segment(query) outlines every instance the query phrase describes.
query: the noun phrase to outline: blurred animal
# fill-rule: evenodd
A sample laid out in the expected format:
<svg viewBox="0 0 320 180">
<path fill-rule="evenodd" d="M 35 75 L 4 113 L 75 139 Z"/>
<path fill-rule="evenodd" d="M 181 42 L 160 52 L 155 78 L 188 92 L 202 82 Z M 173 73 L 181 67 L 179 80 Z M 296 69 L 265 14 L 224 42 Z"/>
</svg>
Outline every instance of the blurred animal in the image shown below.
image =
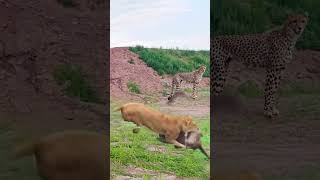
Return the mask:
<svg viewBox="0 0 320 180">
<path fill-rule="evenodd" d="M 203 148 L 201 143 L 201 139 L 200 139 L 202 135 L 201 135 L 200 131 L 192 131 L 187 133 L 187 135 L 186 137 L 184 132 L 180 132 L 180 133 L 177 139 L 178 142 L 184 145 L 188 148 L 190 148 L 194 150 L 199 149 L 206 157 L 210 159 L 209 155 L 207 153 Z M 164 136 L 160 134 L 159 135 L 160 139 L 163 140 L 164 138 Z"/>
<path fill-rule="evenodd" d="M 188 97 L 186 93 L 181 91 L 178 91 L 174 93 L 168 101 L 167 104 L 169 105 L 174 103 L 178 97 Z"/>
<path fill-rule="evenodd" d="M 42 137 L 35 141 L 18 145 L 14 151 L 12 158 L 15 159 L 21 158 L 25 156 L 35 156 L 38 172 L 40 177 L 45 180 L 105 180 L 110 177 L 109 166 L 107 159 L 109 158 L 108 153 L 107 136 L 91 132 L 81 131 L 65 131 Z"/>
<path fill-rule="evenodd" d="M 123 105 L 119 108 L 114 111 L 120 111 L 121 109 L 122 116 L 125 121 L 133 122 L 138 126 L 144 126 L 155 132 L 159 134 L 164 134 L 166 142 L 176 145 L 178 147 L 186 147 L 177 141 L 176 140 L 182 131 L 187 133 L 193 131 L 200 131 L 196 124 L 192 120 L 192 116 L 174 116 L 165 114 L 144 105 L 140 103 L 128 103 Z"/>
</svg>

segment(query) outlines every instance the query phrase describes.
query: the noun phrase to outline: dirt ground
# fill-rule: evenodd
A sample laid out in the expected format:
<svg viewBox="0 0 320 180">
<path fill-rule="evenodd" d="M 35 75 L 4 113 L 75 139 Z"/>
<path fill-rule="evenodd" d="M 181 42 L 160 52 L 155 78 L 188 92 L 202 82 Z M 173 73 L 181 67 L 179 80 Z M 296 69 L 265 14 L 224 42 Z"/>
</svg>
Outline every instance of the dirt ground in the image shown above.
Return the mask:
<svg viewBox="0 0 320 180">
<path fill-rule="evenodd" d="M 309 172 L 319 172 L 320 162 L 320 111 L 320 94 L 318 92 L 313 94 L 298 94 L 288 97 L 280 97 L 279 102 L 280 117 L 276 120 L 272 121 L 263 117 L 263 97 L 253 98 L 245 98 L 238 95 L 231 95 L 225 94 L 212 99 L 213 114 L 214 130 L 212 134 L 215 148 L 214 153 L 216 157 L 212 165 L 216 171 L 226 171 L 238 169 L 250 170 L 254 170 L 266 176 L 285 177 L 293 177 L 300 176 Z M 287 70 L 283 78 L 283 82 L 288 82 L 294 84 L 305 85 L 306 89 L 311 87 L 318 88 L 320 80 L 320 52 L 307 50 L 305 51 L 298 51 L 295 56 L 293 63 L 289 65 Z M 229 72 L 230 74 L 227 87 L 236 87 L 248 80 L 254 80 L 263 90 L 263 85 L 264 73 L 254 70 L 249 71 L 239 64 L 233 63 Z"/>
</svg>

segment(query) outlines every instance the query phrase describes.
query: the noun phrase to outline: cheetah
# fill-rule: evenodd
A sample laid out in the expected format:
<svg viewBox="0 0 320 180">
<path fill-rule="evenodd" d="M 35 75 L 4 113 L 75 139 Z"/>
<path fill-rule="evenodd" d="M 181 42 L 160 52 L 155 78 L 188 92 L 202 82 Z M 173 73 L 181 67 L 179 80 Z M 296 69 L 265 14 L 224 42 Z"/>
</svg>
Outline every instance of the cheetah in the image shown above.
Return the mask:
<svg viewBox="0 0 320 180">
<path fill-rule="evenodd" d="M 218 36 L 211 39 L 211 79 L 214 81 L 211 83 L 213 95 L 216 96 L 220 94 L 223 90 L 228 71 L 229 63 L 234 60 L 239 61 L 248 67 L 264 68 L 266 72 L 264 96 L 265 101 L 264 104 L 264 115 L 272 119 L 280 114 L 276 107 L 276 95 L 280 82 L 282 73 L 285 69 L 287 64 L 291 61 L 296 42 L 303 32 L 309 19 L 307 14 L 290 14 L 281 28 L 270 30 L 259 34 L 243 35 L 236 35 Z"/>
<path fill-rule="evenodd" d="M 198 85 L 201 81 L 204 73 L 206 69 L 206 67 L 205 65 L 201 65 L 199 68 L 194 71 L 187 73 L 179 73 L 175 74 L 172 80 L 172 84 L 170 96 L 168 98 L 169 102 L 172 97 L 173 97 L 174 93 L 174 90 L 179 91 L 180 89 L 181 83 L 184 81 L 188 83 L 192 83 L 193 84 L 193 88 L 192 97 L 193 99 L 197 98 L 196 91 L 196 89 Z"/>
</svg>

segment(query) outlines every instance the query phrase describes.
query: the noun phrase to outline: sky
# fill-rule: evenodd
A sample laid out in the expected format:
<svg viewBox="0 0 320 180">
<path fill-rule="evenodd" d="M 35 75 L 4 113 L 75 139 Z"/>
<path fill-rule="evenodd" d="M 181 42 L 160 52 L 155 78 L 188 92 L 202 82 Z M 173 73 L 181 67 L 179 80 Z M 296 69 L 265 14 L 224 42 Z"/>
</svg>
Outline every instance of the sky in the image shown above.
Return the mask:
<svg viewBox="0 0 320 180">
<path fill-rule="evenodd" d="M 141 45 L 145 47 L 166 48 L 175 48 L 193 50 L 210 50 L 210 0 L 162 0 L 158 1 L 146 0 L 111 0 L 110 17 L 110 47 L 123 47 Z"/>
</svg>

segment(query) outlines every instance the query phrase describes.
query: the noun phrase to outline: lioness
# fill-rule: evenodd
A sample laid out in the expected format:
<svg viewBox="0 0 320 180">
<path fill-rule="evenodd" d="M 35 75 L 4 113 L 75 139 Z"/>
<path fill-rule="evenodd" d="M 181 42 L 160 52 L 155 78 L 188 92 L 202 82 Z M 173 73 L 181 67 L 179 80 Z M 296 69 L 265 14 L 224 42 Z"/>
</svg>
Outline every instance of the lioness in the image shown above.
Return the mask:
<svg viewBox="0 0 320 180">
<path fill-rule="evenodd" d="M 186 146 L 180 143 L 176 140 L 181 132 L 185 132 L 186 133 L 194 131 L 200 131 L 196 124 L 192 120 L 192 116 L 173 116 L 164 114 L 156 110 L 146 106 L 140 103 L 127 103 L 122 106 L 115 111 L 121 111 L 122 116 L 125 121 L 133 122 L 138 126 L 145 126 L 156 133 L 164 135 L 166 142 L 173 144 L 178 147 L 186 148 Z"/>
<path fill-rule="evenodd" d="M 52 134 L 29 143 L 25 143 L 17 146 L 11 157 L 13 159 L 21 158 L 21 157 L 34 155 L 36 160 L 39 175 L 42 179 L 47 180 L 105 180 L 110 177 L 109 168 L 109 164 L 106 162 L 109 157 L 108 152 L 107 136 L 105 135 L 83 131 L 73 131 L 66 131 Z"/>
</svg>

